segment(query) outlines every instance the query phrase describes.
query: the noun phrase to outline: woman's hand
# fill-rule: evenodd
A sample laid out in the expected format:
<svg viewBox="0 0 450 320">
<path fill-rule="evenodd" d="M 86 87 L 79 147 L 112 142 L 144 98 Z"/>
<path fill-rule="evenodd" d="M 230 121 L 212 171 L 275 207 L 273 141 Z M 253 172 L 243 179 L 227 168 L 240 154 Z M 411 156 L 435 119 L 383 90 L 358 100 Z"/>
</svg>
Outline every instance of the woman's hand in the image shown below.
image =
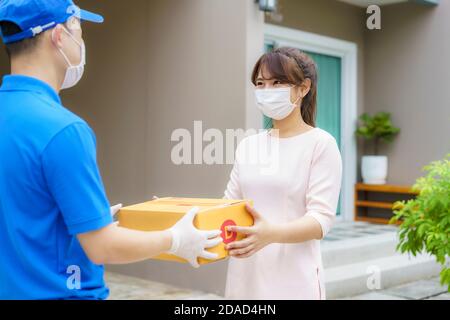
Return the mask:
<svg viewBox="0 0 450 320">
<path fill-rule="evenodd" d="M 229 251 L 230 256 L 237 258 L 247 258 L 253 255 L 257 252 L 273 242 L 274 227 L 268 222 L 253 208 L 248 205 L 245 207 L 249 213 L 254 217 L 254 226 L 247 227 L 230 226 L 226 229 L 230 232 L 235 232 L 247 235 L 245 239 L 231 243 L 225 247 Z"/>
</svg>

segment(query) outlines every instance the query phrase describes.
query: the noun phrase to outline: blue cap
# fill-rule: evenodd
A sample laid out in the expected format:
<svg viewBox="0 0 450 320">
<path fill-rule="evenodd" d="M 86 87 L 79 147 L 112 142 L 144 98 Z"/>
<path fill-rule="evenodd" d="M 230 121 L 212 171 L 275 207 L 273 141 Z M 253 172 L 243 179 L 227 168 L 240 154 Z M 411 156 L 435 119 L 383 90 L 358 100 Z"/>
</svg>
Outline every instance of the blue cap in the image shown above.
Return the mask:
<svg viewBox="0 0 450 320">
<path fill-rule="evenodd" d="M 74 16 L 84 21 L 88 21 L 101 24 L 104 20 L 102 16 L 85 10 L 82 10 L 74 4 L 73 0 L 0 0 L 0 22 L 7 21 L 18 25 L 23 32 L 9 36 L 5 36 L 0 33 L 5 44 L 11 43 L 34 37 L 43 32 L 68 21 L 68 19 Z"/>
</svg>

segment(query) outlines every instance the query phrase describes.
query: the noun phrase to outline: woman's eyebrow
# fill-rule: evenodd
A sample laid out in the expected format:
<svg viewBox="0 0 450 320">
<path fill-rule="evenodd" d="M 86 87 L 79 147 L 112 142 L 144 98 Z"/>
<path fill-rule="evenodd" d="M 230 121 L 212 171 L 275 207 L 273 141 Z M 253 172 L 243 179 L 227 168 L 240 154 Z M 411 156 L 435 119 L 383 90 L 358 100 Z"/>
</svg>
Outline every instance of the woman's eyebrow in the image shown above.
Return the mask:
<svg viewBox="0 0 450 320">
<path fill-rule="evenodd" d="M 256 81 L 271 81 L 276 79 L 271 79 L 257 78 Z"/>
</svg>

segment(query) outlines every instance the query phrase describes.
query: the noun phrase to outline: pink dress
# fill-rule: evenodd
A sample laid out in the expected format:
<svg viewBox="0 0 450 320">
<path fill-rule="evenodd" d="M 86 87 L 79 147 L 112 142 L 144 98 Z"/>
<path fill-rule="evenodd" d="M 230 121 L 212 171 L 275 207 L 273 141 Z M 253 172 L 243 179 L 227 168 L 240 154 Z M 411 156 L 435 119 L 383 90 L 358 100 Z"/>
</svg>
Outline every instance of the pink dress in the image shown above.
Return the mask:
<svg viewBox="0 0 450 320">
<path fill-rule="evenodd" d="M 335 138 L 325 131 L 318 128 L 291 138 L 276 138 L 265 132 L 245 138 L 237 148 L 235 164 L 224 196 L 229 199 L 250 199 L 254 201 L 255 208 L 269 221 L 276 224 L 287 223 L 306 216 L 315 218 L 321 225 L 324 236 L 329 232 L 335 220 L 342 178 L 342 160 Z M 324 274 L 319 241 L 314 240 L 297 244 L 271 244 L 248 259 L 230 259 L 226 285 L 226 298 L 230 299 L 275 300 L 281 299 L 312 300 L 325 298 Z"/>
</svg>

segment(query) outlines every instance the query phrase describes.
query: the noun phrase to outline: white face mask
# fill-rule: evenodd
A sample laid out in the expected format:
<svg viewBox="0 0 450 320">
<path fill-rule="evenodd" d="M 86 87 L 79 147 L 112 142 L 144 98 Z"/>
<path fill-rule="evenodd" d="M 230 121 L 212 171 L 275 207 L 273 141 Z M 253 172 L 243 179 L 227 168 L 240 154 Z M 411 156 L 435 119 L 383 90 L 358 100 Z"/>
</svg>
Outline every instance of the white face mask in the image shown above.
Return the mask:
<svg viewBox="0 0 450 320">
<path fill-rule="evenodd" d="M 261 110 L 264 115 L 272 119 L 277 120 L 282 120 L 289 116 L 294 110 L 297 106 L 296 104 L 291 102 L 291 87 L 282 87 L 284 88 L 266 89 L 259 89 L 255 90 L 255 94 L 258 108 Z"/>
<path fill-rule="evenodd" d="M 62 90 L 74 87 L 81 79 L 83 75 L 86 62 L 86 51 L 84 42 L 80 43 L 70 32 L 63 28 L 64 30 L 80 48 L 80 54 L 81 60 L 79 64 L 75 66 L 71 64 L 67 56 L 62 49 L 58 48 L 65 60 L 68 65 L 66 72 L 64 81 L 61 88 Z"/>
</svg>

